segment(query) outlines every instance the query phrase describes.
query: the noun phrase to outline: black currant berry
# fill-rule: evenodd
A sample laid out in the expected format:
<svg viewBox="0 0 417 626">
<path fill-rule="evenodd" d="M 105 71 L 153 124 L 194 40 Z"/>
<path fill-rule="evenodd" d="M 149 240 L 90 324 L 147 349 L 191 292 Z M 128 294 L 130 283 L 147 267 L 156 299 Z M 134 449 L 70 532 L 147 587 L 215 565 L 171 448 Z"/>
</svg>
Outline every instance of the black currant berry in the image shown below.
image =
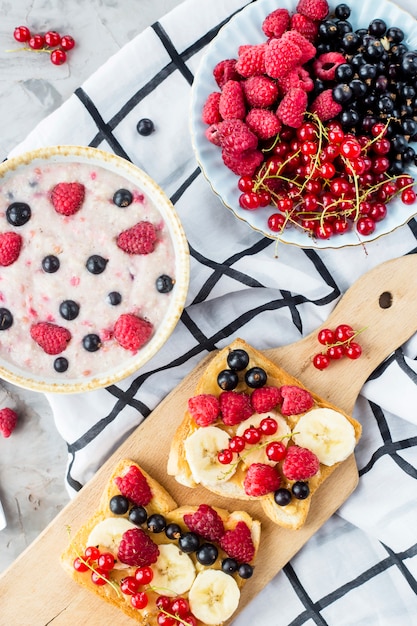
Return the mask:
<svg viewBox="0 0 417 626">
<path fill-rule="evenodd" d="M 180 549 L 184 552 L 188 553 L 195 552 L 198 548 L 200 543 L 199 538 L 197 534 L 192 532 L 185 532 L 180 538 L 178 544 Z"/>
<path fill-rule="evenodd" d="M 163 274 L 157 278 L 156 283 L 155 283 L 157 291 L 160 293 L 168 293 L 173 289 L 174 285 L 174 280 L 169 276 L 165 274 Z"/>
<path fill-rule="evenodd" d="M 221 566 L 223 572 L 228 574 L 232 574 L 236 572 L 238 568 L 238 562 L 234 559 L 230 557 L 227 557 L 222 561 Z"/>
<path fill-rule="evenodd" d="M 253 367 L 246 372 L 245 377 L 245 381 L 248 386 L 252 388 L 258 388 L 262 387 L 266 384 L 267 380 L 267 375 L 264 369 L 257 367 Z"/>
<path fill-rule="evenodd" d="M 13 324 L 13 316 L 9 310 L 5 308 L 0 308 L 0 331 L 3 331 L 9 329 Z"/>
<path fill-rule="evenodd" d="M 147 524 L 147 526 L 150 531 L 155 533 L 159 533 L 165 530 L 166 524 L 166 520 L 164 516 L 160 514 L 153 514 L 148 517 Z"/>
<path fill-rule="evenodd" d="M 289 504 L 292 498 L 291 492 L 287 489 L 285 488 L 281 488 L 274 492 L 274 499 L 277 505 L 281 506 L 285 506 Z"/>
<path fill-rule="evenodd" d="M 107 299 L 108 303 L 113 306 L 116 306 L 120 304 L 122 300 L 122 296 L 119 292 L 113 291 L 108 294 Z"/>
<path fill-rule="evenodd" d="M 145 523 L 147 519 L 147 513 L 146 509 L 142 506 L 138 505 L 135 505 L 130 509 L 129 514 L 129 521 L 136 525 L 140 526 L 140 525 Z"/>
<path fill-rule="evenodd" d="M 18 227 L 24 225 L 30 220 L 31 216 L 31 210 L 29 205 L 25 203 L 21 202 L 15 202 L 8 206 L 6 212 L 6 216 L 7 220 L 10 224 Z"/>
<path fill-rule="evenodd" d="M 349 18 L 351 13 L 351 9 L 348 5 L 344 3 L 339 3 L 335 8 L 334 12 L 336 17 L 340 20 L 345 20 Z"/>
<path fill-rule="evenodd" d="M 60 314 L 64 319 L 69 320 L 73 320 L 78 316 L 80 308 L 79 304 L 72 300 L 65 300 L 60 304 L 59 309 Z"/>
<path fill-rule="evenodd" d="M 128 206 L 132 203 L 133 199 L 133 195 L 132 194 L 129 190 L 125 189 L 119 189 L 114 193 L 113 198 L 113 202 L 119 207 L 124 208 Z"/>
<path fill-rule="evenodd" d="M 54 255 L 48 255 L 42 259 L 42 266 L 43 270 L 47 273 L 54 273 L 58 270 L 60 266 L 60 262 L 58 258 Z"/>
<path fill-rule="evenodd" d="M 227 369 L 220 371 L 217 377 L 217 383 L 220 388 L 225 391 L 229 391 L 235 389 L 239 381 L 237 373 L 232 370 Z"/>
<path fill-rule="evenodd" d="M 91 333 L 85 336 L 82 341 L 83 346 L 86 351 L 90 352 L 94 352 L 98 350 L 101 346 L 101 342 L 100 337 L 96 334 Z"/>
<path fill-rule="evenodd" d="M 292 488 L 292 492 L 295 497 L 300 500 L 305 499 L 309 496 L 310 490 L 308 485 L 306 482 L 298 481 L 293 484 Z"/>
<path fill-rule="evenodd" d="M 340 104 L 345 104 L 351 101 L 353 97 L 353 93 L 352 90 L 348 84 L 338 84 L 333 88 L 332 92 L 333 100 Z"/>
<path fill-rule="evenodd" d="M 173 540 L 177 540 L 181 537 L 182 533 L 181 527 L 177 524 L 175 523 L 171 523 L 166 526 L 165 531 L 167 538 Z"/>
<path fill-rule="evenodd" d="M 101 274 L 106 268 L 108 260 L 99 255 L 92 255 L 87 259 L 86 266 L 87 270 L 93 274 Z"/>
<path fill-rule="evenodd" d="M 230 351 L 227 357 L 227 363 L 230 369 L 237 371 L 241 371 L 245 369 L 248 365 L 249 361 L 249 355 L 245 350 L 241 349 L 236 349 L 231 351 Z"/>
<path fill-rule="evenodd" d="M 209 566 L 214 564 L 217 559 L 218 555 L 218 551 L 217 547 L 213 544 L 209 543 L 203 543 L 196 552 L 196 557 L 199 562 L 203 565 Z"/>
<path fill-rule="evenodd" d="M 139 134 L 143 136 L 149 136 L 155 129 L 154 123 L 148 118 L 144 118 L 140 120 L 139 121 L 136 127 Z"/>
<path fill-rule="evenodd" d="M 381 37 L 386 33 L 387 27 L 387 26 L 384 20 L 377 18 L 370 22 L 368 29 L 368 32 L 372 35 L 376 37 Z"/>
<path fill-rule="evenodd" d="M 69 366 L 68 360 L 64 357 L 57 357 L 54 361 L 54 368 L 57 373 L 61 373 L 66 372 Z"/>
<path fill-rule="evenodd" d="M 253 574 L 253 566 L 252 566 L 248 563 L 243 563 L 239 565 L 238 570 L 238 575 L 243 579 L 249 579 Z"/>
<path fill-rule="evenodd" d="M 124 515 L 128 511 L 129 507 L 129 499 L 122 495 L 115 495 L 110 499 L 109 503 L 109 507 L 112 513 L 116 515 Z"/>
</svg>

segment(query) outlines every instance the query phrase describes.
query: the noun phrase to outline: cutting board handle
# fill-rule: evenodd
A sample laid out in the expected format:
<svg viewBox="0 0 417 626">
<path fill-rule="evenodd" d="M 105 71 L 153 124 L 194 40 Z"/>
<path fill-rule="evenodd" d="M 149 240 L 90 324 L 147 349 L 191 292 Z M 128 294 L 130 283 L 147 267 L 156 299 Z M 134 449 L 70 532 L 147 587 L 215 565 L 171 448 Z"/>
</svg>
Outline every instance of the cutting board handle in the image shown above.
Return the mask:
<svg viewBox="0 0 417 626">
<path fill-rule="evenodd" d="M 320 327 L 298 342 L 266 351 L 267 356 L 278 363 L 282 360 L 285 364 L 285 369 L 302 381 L 304 385 L 313 389 L 318 394 L 350 413 L 364 383 L 377 366 L 417 331 L 417 255 L 412 254 L 388 261 L 363 274 L 344 294 L 329 317 Z M 333 328 L 342 323 L 348 324 L 356 330 L 364 329 L 357 339 L 363 349 L 360 359 L 352 360 L 345 357 L 339 360 L 332 361 L 329 367 L 321 371 L 316 369 L 312 363 L 313 355 L 323 350 L 317 339 L 317 334 L 321 328 Z"/>
</svg>

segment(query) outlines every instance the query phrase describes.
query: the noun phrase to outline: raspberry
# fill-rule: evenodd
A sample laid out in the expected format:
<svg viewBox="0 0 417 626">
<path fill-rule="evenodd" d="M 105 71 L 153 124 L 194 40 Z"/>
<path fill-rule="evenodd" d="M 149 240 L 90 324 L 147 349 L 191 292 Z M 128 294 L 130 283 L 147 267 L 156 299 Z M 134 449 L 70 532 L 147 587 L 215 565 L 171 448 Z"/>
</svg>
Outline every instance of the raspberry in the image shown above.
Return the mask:
<svg viewBox="0 0 417 626">
<path fill-rule="evenodd" d="M 234 529 L 226 531 L 226 532 L 220 540 L 220 546 L 230 557 L 235 559 L 239 562 L 249 562 L 253 559 L 255 552 L 250 530 L 244 521 L 238 521 Z"/>
<path fill-rule="evenodd" d="M 328 14 L 329 10 L 329 6 L 327 0 L 299 0 L 296 6 L 296 12 L 300 13 L 305 16 L 313 20 L 323 20 Z"/>
<path fill-rule="evenodd" d="M 287 93 L 291 89 L 296 88 L 300 88 L 308 92 L 312 91 L 314 87 L 314 83 L 308 71 L 301 66 L 297 66 L 278 81 L 281 90 L 283 94 Z"/>
<path fill-rule="evenodd" d="M 320 120 L 325 121 L 332 119 L 340 113 L 343 107 L 333 99 L 332 89 L 327 89 L 320 93 L 311 104 L 310 109 L 311 113 L 316 113 Z"/>
<path fill-rule="evenodd" d="M 267 15 L 262 24 L 262 29 L 267 38 L 274 37 L 279 37 L 289 28 L 290 24 L 290 15 L 287 9 L 282 8 L 278 8 Z"/>
<path fill-rule="evenodd" d="M 250 397 L 248 394 L 231 391 L 223 391 L 219 397 L 221 414 L 224 423 L 229 426 L 238 424 L 252 415 L 253 411 L 250 401 Z"/>
<path fill-rule="evenodd" d="M 32 338 L 44 351 L 46 353 L 50 355 L 55 355 L 63 352 L 66 348 L 68 343 L 71 339 L 71 334 L 69 330 L 65 328 L 49 322 L 40 322 L 33 325 L 30 329 L 30 334 Z"/>
<path fill-rule="evenodd" d="M 306 480 L 312 477 L 318 472 L 320 464 L 319 460 L 313 452 L 305 448 L 294 445 L 288 448 L 285 458 L 282 464 L 282 470 L 284 475 L 290 480 Z"/>
<path fill-rule="evenodd" d="M 282 38 L 276 39 L 271 39 L 268 43 L 265 54 L 265 70 L 267 75 L 273 78 L 281 78 L 296 66 L 300 64 L 300 60 L 302 56 L 302 52 L 299 46 L 290 40 L 286 40 Z"/>
<path fill-rule="evenodd" d="M 281 403 L 282 399 L 281 393 L 278 387 L 270 386 L 264 386 L 253 391 L 251 397 L 251 402 L 252 406 L 256 413 L 265 413 L 274 409 L 277 405 Z"/>
<path fill-rule="evenodd" d="M 209 125 L 214 124 L 221 121 L 221 116 L 219 110 L 220 92 L 211 92 L 207 98 L 202 111 L 202 118 L 203 122 Z"/>
<path fill-rule="evenodd" d="M 3 437 L 7 438 L 11 435 L 17 424 L 18 418 L 17 413 L 12 409 L 7 407 L 0 410 L 0 432 L 2 433 Z"/>
<path fill-rule="evenodd" d="M 307 390 L 294 385 L 285 385 L 280 387 L 280 391 L 283 399 L 281 409 L 281 413 L 286 416 L 295 415 L 308 411 L 313 406 L 314 402 L 313 398 Z"/>
<path fill-rule="evenodd" d="M 247 103 L 251 107 L 264 108 L 272 106 L 278 97 L 278 88 L 276 82 L 266 76 L 250 76 L 243 84 L 243 88 Z"/>
<path fill-rule="evenodd" d="M 314 60 L 313 65 L 313 70 L 316 76 L 321 80 L 329 81 L 335 79 L 335 72 L 337 67 L 342 64 L 346 63 L 346 59 L 342 53 L 333 51 L 334 52 L 327 52 L 322 54 Z"/>
<path fill-rule="evenodd" d="M 253 176 L 256 170 L 263 161 L 264 160 L 264 156 L 262 152 L 258 150 L 249 150 L 237 156 L 228 152 L 227 150 L 222 150 L 222 158 L 225 165 L 234 173 L 239 176 Z"/>
<path fill-rule="evenodd" d="M 305 38 L 311 42 L 315 41 L 317 36 L 319 27 L 319 23 L 299 13 L 294 13 L 291 18 L 291 29 L 300 32 Z"/>
<path fill-rule="evenodd" d="M 0 233 L 0 266 L 8 266 L 12 264 L 16 261 L 19 256 L 23 241 L 22 237 L 17 233 L 11 231 L 3 233 Z"/>
<path fill-rule="evenodd" d="M 244 490 L 247 495 L 253 497 L 259 497 L 279 489 L 281 482 L 280 475 L 275 467 L 261 463 L 252 463 L 248 469 L 244 481 Z"/>
<path fill-rule="evenodd" d="M 127 530 L 122 536 L 118 550 L 117 557 L 121 562 L 131 566 L 140 567 L 148 566 L 156 562 L 159 555 L 159 548 L 145 532 L 143 529 L 138 527 Z"/>
<path fill-rule="evenodd" d="M 218 542 L 225 533 L 224 525 L 222 520 L 218 513 L 210 506 L 202 503 L 194 514 L 185 514 L 183 517 L 185 524 L 188 526 L 189 530 L 198 534 L 205 539 Z"/>
<path fill-rule="evenodd" d="M 114 337 L 121 347 L 125 348 L 127 350 L 135 351 L 141 348 L 150 338 L 153 331 L 153 327 L 152 323 L 131 313 L 127 313 L 125 314 L 121 314 L 117 320 L 114 327 Z"/>
<path fill-rule="evenodd" d="M 216 123 L 212 124 L 206 129 L 205 134 L 206 138 L 212 143 L 217 146 L 221 146 L 222 139 L 222 135 L 220 131 L 220 127 L 221 121 L 220 123 Z"/>
<path fill-rule="evenodd" d="M 221 135 L 221 146 L 230 154 L 237 156 L 243 153 L 256 148 L 258 144 L 257 136 L 250 130 L 246 123 L 241 120 L 234 119 L 232 120 L 226 120 L 220 123 L 218 127 Z"/>
<path fill-rule="evenodd" d="M 221 93 L 219 101 L 219 111 L 222 118 L 227 119 L 233 118 L 244 119 L 246 112 L 246 105 L 242 86 L 239 81 L 229 80 L 224 86 Z"/>
<path fill-rule="evenodd" d="M 220 411 L 220 404 L 218 398 L 211 394 L 201 394 L 188 399 L 188 410 L 197 424 L 203 427 L 210 425 L 219 417 Z"/>
<path fill-rule="evenodd" d="M 236 69 L 236 59 L 227 59 L 221 61 L 214 67 L 213 71 L 213 75 L 216 82 L 221 90 L 225 84 L 229 80 L 239 80 L 239 75 Z"/>
<path fill-rule="evenodd" d="M 265 140 L 275 136 L 278 134 L 281 128 L 281 122 L 273 112 L 269 110 L 257 108 L 253 108 L 248 114 L 246 118 L 246 122 L 251 131 L 256 134 L 259 139 Z"/>
<path fill-rule="evenodd" d="M 278 117 L 284 124 L 293 128 L 298 128 L 302 124 L 307 105 L 307 94 L 305 90 L 300 88 L 291 88 L 283 97 L 279 105 L 276 113 Z"/>
<path fill-rule="evenodd" d="M 153 252 L 157 240 L 157 236 L 155 228 L 150 222 L 143 221 L 120 233 L 117 238 L 117 246 L 125 252 L 129 254 L 148 254 Z"/>
<path fill-rule="evenodd" d="M 76 213 L 80 208 L 84 200 L 85 194 L 85 188 L 83 184 L 76 182 L 60 182 L 52 190 L 50 195 L 51 201 L 55 209 L 58 213 L 66 216 L 70 216 Z"/>
<path fill-rule="evenodd" d="M 242 76 L 246 78 L 256 75 L 260 75 L 265 73 L 265 56 L 266 46 L 265 42 L 260 44 L 240 46 L 239 51 L 239 56 L 236 65 L 236 71 Z"/>
<path fill-rule="evenodd" d="M 139 506 L 146 506 L 152 498 L 152 492 L 145 477 L 137 466 L 131 465 L 124 476 L 119 476 L 114 479 L 114 481 L 122 495 L 127 498 L 135 504 Z"/>
<path fill-rule="evenodd" d="M 289 30 L 282 36 L 281 41 L 286 42 L 291 42 L 299 47 L 301 51 L 301 57 L 299 61 L 299 65 L 303 65 L 315 57 L 316 53 L 316 47 L 304 36 L 299 31 L 295 30 Z"/>
</svg>

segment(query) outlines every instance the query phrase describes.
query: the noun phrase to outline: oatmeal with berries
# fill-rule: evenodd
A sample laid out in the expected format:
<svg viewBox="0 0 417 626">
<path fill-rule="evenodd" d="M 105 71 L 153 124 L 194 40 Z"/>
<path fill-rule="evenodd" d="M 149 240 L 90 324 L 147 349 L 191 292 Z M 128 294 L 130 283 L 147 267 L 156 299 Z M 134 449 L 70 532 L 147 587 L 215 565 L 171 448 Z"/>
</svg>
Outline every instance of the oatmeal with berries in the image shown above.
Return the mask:
<svg viewBox="0 0 417 626">
<path fill-rule="evenodd" d="M 0 358 L 38 376 L 79 379 L 110 371 L 139 352 L 154 336 L 168 311 L 175 285 L 175 251 L 169 229 L 161 213 L 147 194 L 117 173 L 91 163 L 47 161 L 17 169 L 0 181 Z"/>
</svg>

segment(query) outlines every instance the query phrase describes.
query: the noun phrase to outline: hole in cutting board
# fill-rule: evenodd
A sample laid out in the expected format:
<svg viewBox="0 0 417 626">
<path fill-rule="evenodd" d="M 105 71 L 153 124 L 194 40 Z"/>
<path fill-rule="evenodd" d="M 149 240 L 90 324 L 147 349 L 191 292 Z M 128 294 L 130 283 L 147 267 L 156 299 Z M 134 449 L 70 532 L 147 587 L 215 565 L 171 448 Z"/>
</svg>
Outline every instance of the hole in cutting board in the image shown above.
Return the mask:
<svg viewBox="0 0 417 626">
<path fill-rule="evenodd" d="M 393 302 L 393 298 L 391 293 L 387 291 L 382 293 L 379 298 L 379 306 L 383 309 L 387 309 L 391 307 Z"/>
</svg>

